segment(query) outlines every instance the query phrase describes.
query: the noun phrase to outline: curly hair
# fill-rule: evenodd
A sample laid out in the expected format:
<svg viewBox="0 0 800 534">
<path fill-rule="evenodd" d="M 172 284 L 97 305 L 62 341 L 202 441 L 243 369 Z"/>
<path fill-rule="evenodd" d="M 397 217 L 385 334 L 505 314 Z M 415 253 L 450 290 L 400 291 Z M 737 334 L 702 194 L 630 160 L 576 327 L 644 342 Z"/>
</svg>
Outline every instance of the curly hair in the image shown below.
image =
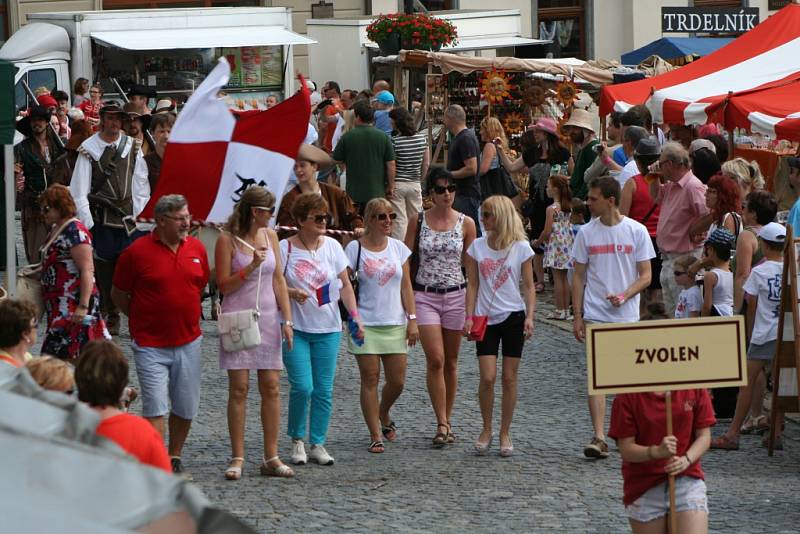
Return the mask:
<svg viewBox="0 0 800 534">
<path fill-rule="evenodd" d="M 57 210 L 62 218 L 74 217 L 77 213 L 77 209 L 73 198 L 68 187 L 58 184 L 48 187 L 43 194 L 40 201 L 42 206 L 47 206 L 51 209 Z"/>
<path fill-rule="evenodd" d="M 291 208 L 291 215 L 297 223 L 304 221 L 312 211 L 328 211 L 328 205 L 324 198 L 316 193 L 303 193 L 296 198 Z"/>
<path fill-rule="evenodd" d="M 568 213 L 572 210 L 572 196 L 570 188 L 570 177 L 563 175 L 553 175 L 549 177 L 548 181 L 552 186 L 558 190 L 560 206 L 561 211 Z"/>
<path fill-rule="evenodd" d="M 242 195 L 240 201 L 236 203 L 231 214 L 226 223 L 226 230 L 232 234 L 241 237 L 249 231 L 253 220 L 252 207 L 274 208 L 275 204 L 275 196 L 268 189 L 258 186 L 254 186 L 247 189 Z"/>
<path fill-rule="evenodd" d="M 717 224 L 721 225 L 726 214 L 731 212 L 740 213 L 742 204 L 741 199 L 741 189 L 735 181 L 720 173 L 712 176 L 707 185 L 708 189 L 714 189 L 717 194 L 717 200 L 716 205 L 713 210 Z"/>
</svg>

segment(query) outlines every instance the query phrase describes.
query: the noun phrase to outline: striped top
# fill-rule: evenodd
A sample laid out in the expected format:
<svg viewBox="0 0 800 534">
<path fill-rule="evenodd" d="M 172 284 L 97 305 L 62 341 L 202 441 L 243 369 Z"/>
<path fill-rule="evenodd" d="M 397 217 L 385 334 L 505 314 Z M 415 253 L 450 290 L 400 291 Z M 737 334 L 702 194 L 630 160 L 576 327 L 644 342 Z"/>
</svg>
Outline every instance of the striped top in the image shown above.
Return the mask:
<svg viewBox="0 0 800 534">
<path fill-rule="evenodd" d="M 421 177 L 421 169 L 424 153 L 427 146 L 426 136 L 422 131 L 412 136 L 404 136 L 398 135 L 391 138 L 394 147 L 396 167 L 396 181 L 419 181 Z"/>
</svg>

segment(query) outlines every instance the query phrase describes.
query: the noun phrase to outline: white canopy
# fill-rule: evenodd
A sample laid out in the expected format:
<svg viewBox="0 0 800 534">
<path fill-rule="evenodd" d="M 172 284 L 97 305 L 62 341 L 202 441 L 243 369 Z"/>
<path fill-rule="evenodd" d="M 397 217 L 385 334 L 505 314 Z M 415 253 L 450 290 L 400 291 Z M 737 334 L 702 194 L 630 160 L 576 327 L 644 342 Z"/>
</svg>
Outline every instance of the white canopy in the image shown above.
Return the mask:
<svg viewBox="0 0 800 534">
<path fill-rule="evenodd" d="M 91 37 L 101 45 L 129 50 L 195 49 L 222 47 L 295 45 L 313 44 L 317 42 L 279 26 L 246 26 L 240 27 L 191 28 L 128 30 L 91 32 Z"/>
</svg>

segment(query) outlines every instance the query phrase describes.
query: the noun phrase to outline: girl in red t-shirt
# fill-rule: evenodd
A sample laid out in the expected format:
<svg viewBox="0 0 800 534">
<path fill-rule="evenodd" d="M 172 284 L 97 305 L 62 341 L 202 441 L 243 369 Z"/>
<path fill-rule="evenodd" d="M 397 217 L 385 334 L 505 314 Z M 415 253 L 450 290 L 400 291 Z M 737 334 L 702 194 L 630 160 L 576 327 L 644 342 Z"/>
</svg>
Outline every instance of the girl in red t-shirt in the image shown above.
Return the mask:
<svg viewBox="0 0 800 534">
<path fill-rule="evenodd" d="M 669 507 L 667 476 L 676 475 L 676 504 L 678 533 L 706 533 L 708 529 L 708 510 L 703 472 L 699 460 L 709 447 L 711 438 L 710 427 L 716 423 L 708 390 L 703 389 L 672 392 L 672 414 L 674 435 L 666 436 L 666 405 L 664 393 L 634 393 L 617 395 L 613 403 L 609 436 L 615 439 L 623 460 L 622 469 L 625 510 L 634 533 L 667 533 L 666 517 Z"/>
</svg>

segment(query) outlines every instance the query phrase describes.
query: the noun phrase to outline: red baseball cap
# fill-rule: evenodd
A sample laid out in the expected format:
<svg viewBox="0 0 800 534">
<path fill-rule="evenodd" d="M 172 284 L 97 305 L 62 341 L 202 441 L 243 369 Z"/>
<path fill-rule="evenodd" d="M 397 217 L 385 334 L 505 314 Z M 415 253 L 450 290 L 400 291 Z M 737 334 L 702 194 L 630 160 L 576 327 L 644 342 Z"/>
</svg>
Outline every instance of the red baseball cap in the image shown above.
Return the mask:
<svg viewBox="0 0 800 534">
<path fill-rule="evenodd" d="M 38 97 L 37 98 L 39 104 L 48 107 L 59 107 L 57 102 L 50 94 L 46 94 Z"/>
</svg>

